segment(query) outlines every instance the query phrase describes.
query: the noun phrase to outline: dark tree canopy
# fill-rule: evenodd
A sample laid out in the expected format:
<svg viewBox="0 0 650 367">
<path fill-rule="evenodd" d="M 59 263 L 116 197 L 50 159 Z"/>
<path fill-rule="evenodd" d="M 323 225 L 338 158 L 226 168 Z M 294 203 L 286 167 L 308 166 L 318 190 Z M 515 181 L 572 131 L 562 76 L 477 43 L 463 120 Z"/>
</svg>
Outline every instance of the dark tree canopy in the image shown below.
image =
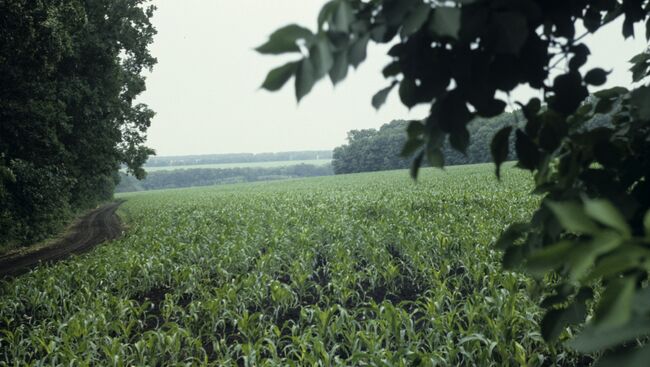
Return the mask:
<svg viewBox="0 0 650 367">
<path fill-rule="evenodd" d="M 408 157 L 404 157 L 402 153 L 407 140 L 406 131 L 409 125 L 408 121 L 396 120 L 390 123 L 382 125 L 379 129 L 353 130 L 348 132 L 348 143 L 338 147 L 334 150 L 332 166 L 336 174 L 402 169 L 409 168 L 412 160 Z M 490 149 L 490 142 L 495 133 L 503 127 L 516 124 L 516 117 L 514 113 L 506 113 L 491 119 L 475 119 L 467 125 L 471 138 L 466 154 L 455 151 L 447 141 L 442 145 L 441 150 L 445 165 L 459 165 L 491 162 Z"/>
<path fill-rule="evenodd" d="M 276 91 L 294 76 L 297 100 L 306 96 L 318 80 L 328 75 L 334 85 L 345 78 L 350 65 L 356 67 L 365 60 L 368 42 L 389 43 L 391 61 L 382 72 L 389 84 L 372 98 L 372 105 L 379 108 L 394 88 L 408 108 L 422 103 L 430 106 L 430 115 L 423 121 L 411 121 L 404 153 L 413 154 L 413 176 L 426 159 L 435 166 L 444 162 L 442 149 L 446 141 L 455 149 L 465 153 L 470 143 L 469 123 L 476 117 L 495 117 L 504 111 L 508 102 L 497 98 L 497 92 L 509 93 L 522 84 L 541 91 L 544 100 L 517 101 L 524 116 L 523 126 L 507 126 L 495 134 L 490 146 L 498 177 L 500 165 L 510 155 L 510 142 L 513 138 L 519 167 L 531 171 L 542 203 L 529 222 L 512 224 L 496 243 L 504 252 L 504 267 L 524 270 L 546 280 L 547 290 L 542 306 L 548 310 L 541 326 L 542 336 L 549 342 L 568 339 L 567 326 L 585 323 L 587 314 L 593 317 L 570 343 L 580 352 L 606 351 L 601 363 L 627 363 L 647 361 L 650 348 L 634 341 L 650 335 L 650 290 L 645 285 L 650 267 L 650 134 L 650 89 L 647 78 L 650 67 L 650 54 L 643 53 L 631 60 L 633 79 L 640 84 L 632 90 L 622 87 L 599 91 L 589 100 L 589 88 L 604 85 L 608 72 L 600 68 L 584 69 L 591 52 L 583 37 L 622 17 L 622 38 L 635 37 L 634 24 L 641 22 L 647 26 L 646 39 L 650 38 L 650 3 L 646 0 L 467 0 L 445 1 L 402 0 L 331 0 L 320 10 L 316 32 L 293 24 L 273 33 L 267 42 L 257 49 L 262 54 L 295 53 L 297 60 L 269 72 L 262 88 Z M 592 127 L 591 120 L 607 112 L 605 126 Z M 578 23 L 587 31 L 577 35 Z"/>
<path fill-rule="evenodd" d="M 27 243 L 41 239 L 59 228 L 72 212 L 93 206 L 112 197 L 119 167 L 124 163 L 136 177 L 144 177 L 142 165 L 153 151 L 142 144 L 154 113 L 144 105 L 135 103 L 135 98 L 145 90 L 144 70 L 152 68 L 156 61 L 149 53 L 148 46 L 152 43 L 155 30 L 150 22 L 154 9 L 146 0 L 70 0 L 52 1 L 7 0 L 0 2 L 0 243 Z"/>
<path fill-rule="evenodd" d="M 398 169 L 407 168 L 410 163 L 409 159 L 400 156 L 400 152 L 406 140 L 404 131 L 408 122 L 397 120 L 376 129 L 352 130 L 347 133 L 347 144 L 334 148 L 332 165 L 335 174 L 340 174 Z"/>
</svg>

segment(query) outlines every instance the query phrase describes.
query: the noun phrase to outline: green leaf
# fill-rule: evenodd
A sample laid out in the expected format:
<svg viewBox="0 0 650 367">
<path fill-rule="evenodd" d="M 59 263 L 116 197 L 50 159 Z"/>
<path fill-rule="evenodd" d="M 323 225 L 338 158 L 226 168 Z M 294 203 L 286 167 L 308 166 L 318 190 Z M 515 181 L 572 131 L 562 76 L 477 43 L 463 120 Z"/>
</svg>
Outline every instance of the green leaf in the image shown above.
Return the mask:
<svg viewBox="0 0 650 367">
<path fill-rule="evenodd" d="M 582 280 L 589 269 L 593 267 L 595 262 L 598 257 L 611 251 L 621 245 L 622 239 L 619 234 L 613 231 L 605 230 L 595 234 L 593 239 L 587 242 L 580 242 L 569 256 L 569 279 L 573 281 L 578 281 Z M 593 276 L 590 273 L 589 277 Z"/>
<path fill-rule="evenodd" d="M 648 210 L 645 215 L 644 218 L 644 226 L 646 237 L 650 239 L 650 210 Z"/>
<path fill-rule="evenodd" d="M 386 37 L 388 29 L 386 25 L 384 24 L 379 24 L 371 28 L 369 33 L 372 40 L 378 43 L 382 43 L 388 41 L 388 40 L 384 38 Z"/>
<path fill-rule="evenodd" d="M 564 240 L 554 244 L 543 248 L 535 252 L 527 258 L 525 268 L 533 274 L 542 275 L 547 272 L 563 265 L 567 261 L 569 253 L 574 249 L 574 244 L 572 241 Z"/>
<path fill-rule="evenodd" d="M 331 20 L 333 12 L 336 10 L 337 2 L 335 1 L 330 1 L 324 5 L 319 13 L 318 18 L 318 23 L 319 29 L 323 29 L 323 25 Z"/>
<path fill-rule="evenodd" d="M 595 253 L 589 251 L 590 249 L 585 243 L 577 243 L 576 248 L 570 253 L 567 267 L 568 271 L 568 277 L 571 282 L 577 282 L 585 277 L 585 275 L 589 269 L 593 267 L 596 257 Z"/>
<path fill-rule="evenodd" d="M 650 320 L 643 318 L 631 319 L 626 325 L 609 329 L 605 332 L 600 328 L 593 324 L 585 327 L 581 333 L 568 343 L 569 346 L 581 353 L 591 353 L 622 344 L 650 334 Z"/>
<path fill-rule="evenodd" d="M 523 112 L 526 119 L 530 120 L 536 117 L 536 116 L 541 109 L 541 100 L 538 98 L 534 97 L 529 100 L 529 101 L 526 105 L 522 105 L 520 104 L 522 108 L 522 112 Z"/>
<path fill-rule="evenodd" d="M 470 141 L 470 135 L 468 129 L 464 127 L 461 129 L 455 130 L 450 133 L 449 137 L 450 145 L 456 150 L 466 155 L 467 153 L 467 149 L 469 145 Z"/>
<path fill-rule="evenodd" d="M 589 274 L 585 281 L 590 282 L 601 278 L 606 279 L 617 276 L 625 272 L 639 267 L 643 258 L 648 255 L 647 250 L 643 251 L 638 247 L 629 247 L 625 246 L 613 253 L 600 258 L 593 269 Z"/>
<path fill-rule="evenodd" d="M 585 302 L 594 298 L 594 292 L 592 288 L 588 286 L 584 286 L 582 287 L 581 287 L 577 295 L 576 295 L 575 299 L 581 302 Z"/>
<path fill-rule="evenodd" d="M 644 63 L 650 60 L 650 53 L 642 52 L 642 53 L 635 55 L 631 60 L 630 58 L 629 63 L 634 63 L 632 64 L 640 63 Z"/>
<path fill-rule="evenodd" d="M 324 37 L 329 41 L 331 50 L 334 54 L 342 51 L 347 51 L 350 45 L 350 37 L 348 34 L 336 32 L 326 32 Z"/>
<path fill-rule="evenodd" d="M 401 34 L 402 37 L 407 37 L 415 33 L 421 29 L 424 25 L 428 19 L 429 15 L 432 10 L 431 6 L 427 3 L 421 3 L 410 12 L 409 16 L 405 20 L 402 25 Z"/>
<path fill-rule="evenodd" d="M 400 154 L 403 157 L 409 157 L 419 149 L 425 144 L 424 140 L 420 138 L 416 138 L 412 139 L 408 139 L 405 144 Z"/>
<path fill-rule="evenodd" d="M 369 35 L 366 34 L 360 38 L 355 41 L 351 46 L 349 50 L 348 58 L 351 65 L 356 68 L 366 59 L 367 55 L 367 47 L 369 40 Z"/>
<path fill-rule="evenodd" d="M 314 35 L 309 29 L 293 24 L 279 29 L 272 33 L 268 41 L 264 44 L 256 48 L 256 51 L 262 54 L 280 54 L 290 52 L 300 52 L 300 49 L 298 45 L 298 40 L 306 40 L 308 44 L 313 39 Z"/>
<path fill-rule="evenodd" d="M 587 217 L 583 209 L 579 204 L 571 202 L 557 202 L 547 201 L 546 204 L 556 216 L 562 227 L 571 232 L 582 234 L 592 234 L 597 232 L 598 228 L 594 222 Z"/>
<path fill-rule="evenodd" d="M 378 110 L 385 102 L 389 94 L 394 87 L 395 87 L 396 83 L 392 83 L 390 86 L 383 89 L 376 93 L 372 98 L 372 106 L 376 109 Z"/>
<path fill-rule="evenodd" d="M 291 62 L 284 65 L 274 69 L 269 72 L 266 78 L 261 87 L 269 91 L 276 91 L 282 88 L 283 85 L 293 76 L 296 71 L 298 67 L 299 62 Z"/>
<path fill-rule="evenodd" d="M 591 251 L 597 256 L 607 253 L 613 250 L 619 246 L 623 243 L 623 239 L 620 234 L 614 231 L 608 230 L 602 230 L 593 235 L 593 237 L 589 244 Z"/>
<path fill-rule="evenodd" d="M 542 125 L 539 131 L 538 136 L 539 147 L 547 152 L 552 153 L 560 146 L 563 133 L 559 131 L 557 126 L 555 124 L 546 122 Z"/>
<path fill-rule="evenodd" d="M 584 199 L 584 205 L 585 213 L 593 219 L 609 227 L 617 230 L 621 233 L 629 237 L 631 233 L 630 227 L 617 208 L 612 205 L 609 201 L 602 199 Z"/>
<path fill-rule="evenodd" d="M 399 61 L 393 61 L 385 67 L 382 71 L 383 77 L 387 78 L 398 75 L 401 71 L 401 67 L 399 63 Z"/>
<path fill-rule="evenodd" d="M 536 144 L 532 141 L 529 136 L 519 129 L 516 130 L 515 149 L 517 154 L 518 162 L 518 166 L 522 168 L 527 169 L 532 171 L 536 169 L 538 165 L 541 158 L 539 150 Z"/>
<path fill-rule="evenodd" d="M 520 238 L 529 230 L 530 226 L 528 223 L 514 223 L 509 225 L 506 229 L 500 236 L 496 242 L 494 246 L 498 249 L 504 250 L 509 247 L 513 246 L 515 241 Z"/>
<path fill-rule="evenodd" d="M 610 98 L 616 98 L 628 93 L 630 91 L 629 90 L 623 87 L 612 87 L 614 88 L 605 89 L 594 93 L 594 96 L 601 98 L 609 99 Z"/>
<path fill-rule="evenodd" d="M 645 287 L 647 288 L 639 289 L 635 294 L 632 309 L 633 307 L 633 312 L 640 314 L 647 314 L 648 311 L 650 311 L 650 287 Z"/>
<path fill-rule="evenodd" d="M 407 127 L 407 132 L 409 139 L 414 139 L 418 138 L 424 134 L 425 132 L 425 127 L 423 123 L 419 121 L 415 120 L 411 121 L 410 121 L 408 126 Z"/>
<path fill-rule="evenodd" d="M 402 0 L 396 1 L 391 0 L 383 2 L 382 7 L 382 14 L 385 18 L 386 24 L 391 28 L 398 28 L 402 24 L 404 20 L 410 12 L 410 11 L 423 2 L 422 0 Z"/>
<path fill-rule="evenodd" d="M 607 72 L 601 68 L 595 68 L 587 72 L 587 73 L 584 78 L 585 83 L 596 86 L 599 86 L 605 84 L 607 79 L 608 72 Z"/>
<path fill-rule="evenodd" d="M 540 304 L 541 307 L 546 308 L 550 308 L 561 303 L 565 303 L 574 292 L 574 288 L 572 285 L 565 283 L 561 283 L 553 287 L 554 289 L 553 293 L 542 301 Z M 586 301 L 588 297 L 577 297 L 573 298 L 582 302 Z"/>
<path fill-rule="evenodd" d="M 588 59 L 588 57 L 591 53 L 588 47 L 584 44 L 578 44 L 573 46 L 570 50 L 574 55 L 569 62 L 569 66 L 570 70 L 576 71 L 586 63 Z"/>
<path fill-rule="evenodd" d="M 410 171 L 411 177 L 415 180 L 417 179 L 419 171 L 420 168 L 424 157 L 424 152 L 420 152 L 412 162 Z"/>
<path fill-rule="evenodd" d="M 348 71 L 349 67 L 347 55 L 347 51 L 342 51 L 344 52 L 339 52 L 334 55 L 334 63 L 332 67 L 329 72 L 330 79 L 334 85 L 346 78 Z"/>
<path fill-rule="evenodd" d="M 636 113 L 639 119 L 646 121 L 650 120 L 650 86 L 644 86 L 634 90 L 631 94 L 631 104 L 636 107 Z"/>
<path fill-rule="evenodd" d="M 634 277 L 617 278 L 610 281 L 601 297 L 600 301 L 595 311 L 594 320 L 594 325 L 600 329 L 605 330 L 622 326 L 626 324 L 631 319 L 631 306 L 635 291 L 635 285 L 636 281 Z"/>
<path fill-rule="evenodd" d="M 399 95 L 402 103 L 410 109 L 415 106 L 418 102 L 417 93 L 417 87 L 414 80 L 405 78 L 400 82 L 399 91 Z"/>
<path fill-rule="evenodd" d="M 446 138 L 447 134 L 441 130 L 439 126 L 435 122 L 428 118 L 425 123 L 425 130 L 426 130 L 425 134 L 428 136 L 427 139 L 429 143 L 442 148 Z"/>
<path fill-rule="evenodd" d="M 583 79 L 579 72 L 575 71 L 569 71 L 571 72 L 557 76 L 554 80 L 552 89 L 554 93 L 553 97 L 549 99 L 549 106 L 554 110 L 567 116 L 573 114 L 580 106 L 584 99 L 588 97 L 589 93 L 588 89 L 583 84 Z"/>
<path fill-rule="evenodd" d="M 502 163 L 505 162 L 508 157 L 509 151 L 509 138 L 513 129 L 510 125 L 499 130 L 494 136 L 492 140 L 490 148 L 492 157 L 494 162 L 496 166 L 496 175 L 500 180 L 500 171 Z"/>
<path fill-rule="evenodd" d="M 491 118 L 499 116 L 505 111 L 506 104 L 504 101 L 497 99 L 490 99 L 474 106 L 476 108 L 476 112 L 479 116 L 487 118 Z"/>
<path fill-rule="evenodd" d="M 505 11 L 503 12 L 495 12 L 493 16 L 492 27 L 494 27 L 494 31 L 497 35 L 495 49 L 497 53 L 518 55 L 528 39 L 528 22 L 526 17 L 522 13 L 511 11 Z"/>
<path fill-rule="evenodd" d="M 541 332 L 545 341 L 550 342 L 557 340 L 561 333 L 565 330 L 567 326 L 583 322 L 587 314 L 587 310 L 584 302 L 576 301 L 566 308 L 549 310 L 541 321 Z"/>
<path fill-rule="evenodd" d="M 305 58 L 299 63 L 298 68 L 296 75 L 295 83 L 296 97 L 298 102 L 311 91 L 316 82 L 314 66 L 309 58 Z"/>
<path fill-rule="evenodd" d="M 427 158 L 428 162 L 430 163 L 432 167 L 443 168 L 444 166 L 444 156 L 440 147 L 433 143 L 429 142 L 426 146 L 426 150 Z"/>
<path fill-rule="evenodd" d="M 349 32 L 350 26 L 354 20 L 354 14 L 352 8 L 347 0 L 339 0 L 336 4 L 332 16 L 331 29 L 335 31 L 344 32 L 346 33 Z"/>
<path fill-rule="evenodd" d="M 556 305 L 566 302 L 568 298 L 568 295 L 560 294 L 554 294 L 542 299 L 544 300 L 540 303 L 540 307 L 545 308 L 551 308 Z"/>
<path fill-rule="evenodd" d="M 448 37 L 458 39 L 460 28 L 461 30 L 461 9 L 448 7 L 438 7 L 433 12 L 433 17 L 429 23 L 429 29 L 436 35 L 442 37 Z"/>
<path fill-rule="evenodd" d="M 512 246 L 507 248 L 503 255 L 502 262 L 503 267 L 508 270 L 517 268 L 520 265 L 524 258 L 523 250 L 523 246 Z"/>
<path fill-rule="evenodd" d="M 331 50 L 330 45 L 326 38 L 322 37 L 314 44 L 310 50 L 310 58 L 315 71 L 315 78 L 318 79 L 326 75 L 330 70 L 334 64 L 334 61 Z"/>
<path fill-rule="evenodd" d="M 431 118 L 438 122 L 440 129 L 445 132 L 450 133 L 465 128 L 475 115 L 468 110 L 466 99 L 458 89 L 455 89 L 436 99 L 431 109 Z M 430 103 L 434 96 L 428 93 L 427 88 L 417 88 L 414 95 L 417 102 Z"/>
<path fill-rule="evenodd" d="M 598 99 L 598 101 L 595 106 L 594 111 L 596 113 L 605 114 L 609 113 L 612 109 L 614 105 L 615 100 L 613 99 L 606 99 L 600 98 L 602 99 Z"/>
<path fill-rule="evenodd" d="M 647 367 L 650 360 L 650 345 L 645 345 L 643 346 L 632 350 L 628 349 L 623 351 L 610 353 L 606 354 L 598 360 L 594 367 Z"/>
<path fill-rule="evenodd" d="M 637 63 L 630 68 L 631 73 L 632 71 L 632 76 L 633 82 L 638 82 L 642 80 L 647 77 L 649 72 L 648 65 L 644 63 Z"/>
<path fill-rule="evenodd" d="M 601 25 L 601 14 L 599 10 L 590 7 L 586 12 L 583 19 L 583 23 L 585 27 L 589 32 L 593 33 L 599 29 Z"/>
</svg>

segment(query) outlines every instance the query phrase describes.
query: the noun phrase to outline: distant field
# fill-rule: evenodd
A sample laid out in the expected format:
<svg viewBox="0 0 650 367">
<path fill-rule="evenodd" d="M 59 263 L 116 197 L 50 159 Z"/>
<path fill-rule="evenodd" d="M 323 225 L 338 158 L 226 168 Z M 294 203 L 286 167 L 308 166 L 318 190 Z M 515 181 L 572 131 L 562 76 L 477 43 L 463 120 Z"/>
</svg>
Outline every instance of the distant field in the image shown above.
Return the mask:
<svg viewBox="0 0 650 367">
<path fill-rule="evenodd" d="M 405 171 L 397 171 L 126 194 L 118 196 L 127 200 L 119 210 L 128 229 L 124 238 L 102 245 L 92 253 L 49 266 L 42 266 L 26 275 L 1 285 L 0 310 L 0 337 L 0 364 L 13 365 L 15 361 L 30 361 L 45 365 L 73 365 L 354 366 L 575 366 L 580 360 L 560 344 L 550 347 L 542 341 L 537 324 L 542 315 L 536 301 L 527 296 L 536 283 L 521 274 L 502 270 L 500 253 L 494 251 L 491 244 L 508 223 L 529 219 L 539 200 L 529 195 L 532 186 L 530 173 L 506 167 L 501 183 L 495 179 L 493 165 L 473 165 L 438 170 L 424 169 L 416 185 Z"/>
<path fill-rule="evenodd" d="M 267 168 L 291 166 L 301 164 L 320 165 L 324 165 L 331 163 L 331 159 L 319 159 L 317 160 L 298 160 L 282 161 L 260 162 L 233 163 L 213 164 L 186 165 L 176 166 L 145 166 L 146 171 L 151 172 L 168 170 L 167 171 L 182 169 L 216 169 L 239 168 Z"/>
</svg>

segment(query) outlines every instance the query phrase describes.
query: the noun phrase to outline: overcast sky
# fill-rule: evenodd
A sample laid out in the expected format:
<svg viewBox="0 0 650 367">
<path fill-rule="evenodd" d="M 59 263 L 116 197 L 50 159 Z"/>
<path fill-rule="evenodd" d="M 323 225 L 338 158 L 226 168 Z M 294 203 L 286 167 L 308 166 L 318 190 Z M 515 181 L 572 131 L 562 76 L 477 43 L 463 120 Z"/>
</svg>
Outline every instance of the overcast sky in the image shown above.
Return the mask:
<svg viewBox="0 0 650 367">
<path fill-rule="evenodd" d="M 385 48 L 370 44 L 368 59 L 358 70 L 350 73 L 345 81 L 334 89 L 328 79 L 321 81 L 299 106 L 294 99 L 293 83 L 286 85 L 281 92 L 269 93 L 258 88 L 269 70 L 292 58 L 257 55 L 253 48 L 263 43 L 272 31 L 286 24 L 296 23 L 314 28 L 317 15 L 323 0 L 153 0 L 158 9 L 153 20 L 158 32 L 151 50 L 159 62 L 147 79 L 148 89 L 140 99 L 158 113 L 149 131 L 148 145 L 156 150 L 159 155 L 174 155 L 331 149 L 345 142 L 346 132 L 352 129 L 375 128 L 394 119 L 414 119 L 426 116 L 426 106 L 409 111 L 400 104 L 397 93 L 392 93 L 383 109 L 377 113 L 370 104 L 371 95 L 388 84 L 381 75 L 381 70 L 389 60 Z M 637 40 L 621 41 L 620 24 L 613 24 L 588 41 L 593 53 L 589 66 L 597 65 L 614 71 L 610 76 L 608 85 L 630 85 L 627 60 L 645 48 L 642 26 L 637 29 Z M 522 99 L 531 96 L 525 90 L 514 95 Z"/>
</svg>

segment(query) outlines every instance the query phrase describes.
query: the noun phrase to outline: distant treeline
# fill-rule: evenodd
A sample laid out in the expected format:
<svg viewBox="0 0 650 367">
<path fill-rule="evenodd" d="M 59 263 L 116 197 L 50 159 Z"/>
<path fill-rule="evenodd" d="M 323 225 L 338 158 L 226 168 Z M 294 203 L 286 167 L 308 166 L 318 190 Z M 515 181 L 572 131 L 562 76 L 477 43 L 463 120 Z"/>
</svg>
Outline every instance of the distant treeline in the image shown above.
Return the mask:
<svg viewBox="0 0 650 367">
<path fill-rule="evenodd" d="M 351 130 L 348 134 L 348 144 L 338 147 L 334 150 L 332 163 L 333 169 L 336 174 L 399 169 L 409 168 L 411 162 L 410 158 L 401 157 L 400 154 L 407 139 L 406 130 L 408 121 L 397 120 L 382 126 L 378 129 Z M 490 143 L 495 133 L 504 126 L 511 125 L 517 125 L 517 121 L 523 121 L 523 116 L 516 116 L 512 113 L 506 113 L 500 116 L 490 119 L 476 119 L 467 126 L 471 137 L 470 144 L 465 155 L 453 149 L 448 141 L 444 143 L 443 150 L 446 165 L 458 165 L 491 162 Z"/>
<path fill-rule="evenodd" d="M 291 166 L 267 168 L 254 167 L 217 169 L 180 169 L 169 171 L 158 171 L 149 173 L 146 179 L 139 181 L 130 176 L 121 173 L 121 181 L 116 190 L 118 192 L 127 192 L 149 190 L 177 188 L 248 182 L 276 180 L 294 178 L 322 176 L 333 175 L 332 165 L 317 165 L 299 164 Z"/>
<path fill-rule="evenodd" d="M 252 154 L 254 153 L 246 153 L 226 154 L 204 155 L 178 156 L 156 157 L 151 157 L 145 165 L 151 167 L 180 166 L 187 165 L 210 164 L 239 163 L 264 162 L 280 161 L 303 160 L 332 159 L 332 151 L 328 150 L 326 151 L 304 151 Z"/>
<path fill-rule="evenodd" d="M 333 154 L 332 166 L 335 174 L 401 169 L 410 168 L 411 158 L 405 158 L 400 155 L 406 141 L 408 121 L 396 120 L 382 126 L 378 129 L 353 130 L 348 132 L 348 143 L 334 149 Z M 495 134 L 502 128 L 506 126 L 520 127 L 526 121 L 520 111 L 506 113 L 491 119 L 476 119 L 469 123 L 467 127 L 470 133 L 470 142 L 465 155 L 453 149 L 447 140 L 443 145 L 443 152 L 446 165 L 460 165 L 492 162 L 490 147 L 491 142 Z M 611 114 L 597 114 L 583 128 L 591 129 L 601 126 L 611 126 Z M 515 160 L 514 139 L 510 138 L 510 159 Z M 593 104 L 593 97 L 589 97 Z"/>
</svg>

